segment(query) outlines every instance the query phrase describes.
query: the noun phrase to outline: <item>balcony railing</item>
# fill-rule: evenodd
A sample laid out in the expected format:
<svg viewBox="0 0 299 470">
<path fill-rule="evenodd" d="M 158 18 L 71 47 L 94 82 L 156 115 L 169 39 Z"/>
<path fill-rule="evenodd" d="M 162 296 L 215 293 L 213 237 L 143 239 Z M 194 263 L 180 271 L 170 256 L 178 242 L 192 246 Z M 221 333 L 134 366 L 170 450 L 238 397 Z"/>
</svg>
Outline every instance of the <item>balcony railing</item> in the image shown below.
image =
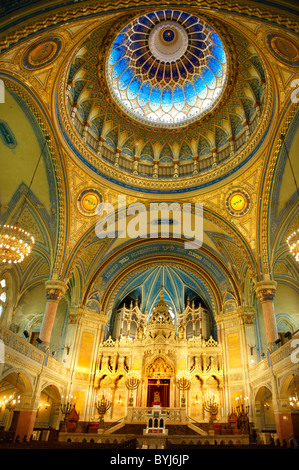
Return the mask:
<svg viewBox="0 0 299 470">
<path fill-rule="evenodd" d="M 10 352 L 8 353 L 11 355 L 15 352 L 17 356 L 22 356 L 25 367 L 26 362 L 34 361 L 34 362 L 45 366 L 52 371 L 56 372 L 60 376 L 65 377 L 68 375 L 69 369 L 42 351 L 38 349 L 27 341 L 22 338 L 16 334 L 5 328 L 0 325 L 0 341 L 2 341 L 4 345 L 4 353 Z M 9 358 L 7 361 L 7 355 L 5 358 L 5 362 L 9 362 Z"/>
<path fill-rule="evenodd" d="M 270 354 L 266 354 L 266 357 L 261 361 L 255 365 L 250 368 L 250 375 L 252 379 L 255 379 L 262 375 L 271 367 L 275 368 L 278 363 L 280 364 L 284 361 L 287 369 L 288 365 L 291 368 L 293 365 L 292 359 L 292 354 L 295 349 L 293 341 L 299 339 L 299 334 L 296 334 L 286 343 Z M 299 352 L 298 354 L 298 361 L 299 359 Z"/>
</svg>

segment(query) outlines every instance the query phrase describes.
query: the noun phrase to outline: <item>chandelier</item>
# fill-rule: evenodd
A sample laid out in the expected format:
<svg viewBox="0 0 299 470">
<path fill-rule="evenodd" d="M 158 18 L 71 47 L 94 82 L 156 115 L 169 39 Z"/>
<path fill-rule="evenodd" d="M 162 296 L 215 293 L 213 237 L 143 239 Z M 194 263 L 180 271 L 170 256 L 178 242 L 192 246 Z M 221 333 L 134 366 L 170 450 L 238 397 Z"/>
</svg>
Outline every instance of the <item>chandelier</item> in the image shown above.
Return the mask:
<svg viewBox="0 0 299 470">
<path fill-rule="evenodd" d="M 45 136 L 45 142 L 34 170 L 34 172 L 18 216 L 17 221 L 13 224 L 0 225 L 0 263 L 19 263 L 23 261 L 25 257 L 30 254 L 34 243 L 34 239 L 32 235 L 20 227 L 18 223 L 31 187 L 44 150 L 47 143 L 50 140 L 48 136 Z"/>
<path fill-rule="evenodd" d="M 299 262 L 299 228 L 293 232 L 287 239 L 286 242 L 289 248 L 290 253 L 294 256 L 296 261 Z M 289 154 L 285 141 L 285 137 L 282 133 L 281 138 L 282 140 L 284 145 L 287 157 L 292 174 L 294 181 L 298 197 L 299 199 L 299 191 L 294 171 L 289 155 Z"/>
<path fill-rule="evenodd" d="M 296 261 L 299 262 L 299 229 L 298 229 L 292 233 L 287 239 L 286 241 L 288 245 L 290 253 L 294 256 Z"/>
<path fill-rule="evenodd" d="M 4 225 L 1 227 L 0 240 L 0 263 L 19 263 L 23 261 L 25 257 L 29 255 L 32 249 L 34 242 L 34 238 L 27 232 L 16 224 L 14 225 Z"/>
</svg>

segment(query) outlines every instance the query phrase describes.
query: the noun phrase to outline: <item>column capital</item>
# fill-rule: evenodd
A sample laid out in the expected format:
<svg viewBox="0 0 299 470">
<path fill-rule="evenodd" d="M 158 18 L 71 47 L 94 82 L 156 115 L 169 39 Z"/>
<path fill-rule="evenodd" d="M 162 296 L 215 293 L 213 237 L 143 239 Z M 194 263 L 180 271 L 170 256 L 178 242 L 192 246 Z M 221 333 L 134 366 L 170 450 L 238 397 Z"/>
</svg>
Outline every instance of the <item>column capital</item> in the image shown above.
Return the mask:
<svg viewBox="0 0 299 470">
<path fill-rule="evenodd" d="M 256 283 L 254 287 L 257 296 L 260 301 L 261 302 L 272 301 L 273 303 L 275 296 L 276 293 L 277 281 L 266 280 L 265 281 L 261 281 Z"/>
<path fill-rule="evenodd" d="M 64 296 L 66 291 L 68 288 L 67 284 L 63 281 L 57 280 L 47 280 L 45 284 L 46 288 L 46 295 L 47 301 L 55 301 L 59 302 Z"/>
</svg>

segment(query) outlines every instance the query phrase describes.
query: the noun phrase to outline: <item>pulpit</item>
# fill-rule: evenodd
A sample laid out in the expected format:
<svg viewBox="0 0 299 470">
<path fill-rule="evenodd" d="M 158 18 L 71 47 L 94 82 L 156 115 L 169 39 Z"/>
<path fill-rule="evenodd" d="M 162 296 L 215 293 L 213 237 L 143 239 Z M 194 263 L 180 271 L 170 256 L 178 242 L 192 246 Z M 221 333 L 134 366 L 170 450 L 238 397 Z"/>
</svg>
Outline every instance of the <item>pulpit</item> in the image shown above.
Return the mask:
<svg viewBox="0 0 299 470">
<path fill-rule="evenodd" d="M 142 430 L 144 435 L 149 434 L 155 434 L 166 435 L 168 434 L 168 430 L 166 428 L 166 413 L 162 408 L 160 404 L 154 404 L 151 410 L 147 414 L 147 424 L 146 429 Z"/>
<path fill-rule="evenodd" d="M 68 417 L 66 430 L 68 431 L 66 432 L 75 432 L 78 425 L 79 419 L 79 414 L 76 410 L 75 407 L 71 412 Z"/>
</svg>

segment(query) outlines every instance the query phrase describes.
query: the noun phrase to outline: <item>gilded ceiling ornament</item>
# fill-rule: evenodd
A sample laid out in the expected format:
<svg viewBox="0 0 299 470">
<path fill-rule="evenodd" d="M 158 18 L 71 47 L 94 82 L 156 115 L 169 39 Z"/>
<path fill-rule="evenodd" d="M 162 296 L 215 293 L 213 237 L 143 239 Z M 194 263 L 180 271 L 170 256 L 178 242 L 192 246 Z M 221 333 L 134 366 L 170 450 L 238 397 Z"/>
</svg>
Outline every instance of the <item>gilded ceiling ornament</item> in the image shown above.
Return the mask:
<svg viewBox="0 0 299 470">
<path fill-rule="evenodd" d="M 237 217 L 241 217 L 245 215 L 249 211 L 251 204 L 251 200 L 249 194 L 244 189 L 238 188 L 230 191 L 226 197 L 225 204 L 226 208 L 230 215 Z"/>
<path fill-rule="evenodd" d="M 223 42 L 219 35 L 205 20 L 187 12 L 175 10 L 164 10 L 145 14 L 132 21 L 122 29 L 112 44 L 107 58 L 106 71 L 108 86 L 114 101 L 127 113 L 137 120 L 153 125 L 175 127 L 197 119 L 211 110 L 220 101 L 228 79 L 227 68 L 228 61 Z"/>
<path fill-rule="evenodd" d="M 47 66 L 49 65 L 56 59 L 62 48 L 63 44 L 61 39 L 57 37 L 48 37 L 43 39 L 36 42 L 28 48 L 23 56 L 22 61 L 22 66 L 27 69 L 32 70 Z"/>
<path fill-rule="evenodd" d="M 97 207 L 102 201 L 102 196 L 99 191 L 93 188 L 89 188 L 82 191 L 81 191 L 77 198 L 77 208 L 79 212 L 83 215 L 88 216 L 95 216 L 95 212 Z"/>
<path fill-rule="evenodd" d="M 277 59 L 286 64 L 293 66 L 299 66 L 299 48 L 297 44 L 292 40 L 286 36 L 280 34 L 272 33 L 267 36 L 267 43 L 269 48 L 271 52 Z"/>
</svg>

